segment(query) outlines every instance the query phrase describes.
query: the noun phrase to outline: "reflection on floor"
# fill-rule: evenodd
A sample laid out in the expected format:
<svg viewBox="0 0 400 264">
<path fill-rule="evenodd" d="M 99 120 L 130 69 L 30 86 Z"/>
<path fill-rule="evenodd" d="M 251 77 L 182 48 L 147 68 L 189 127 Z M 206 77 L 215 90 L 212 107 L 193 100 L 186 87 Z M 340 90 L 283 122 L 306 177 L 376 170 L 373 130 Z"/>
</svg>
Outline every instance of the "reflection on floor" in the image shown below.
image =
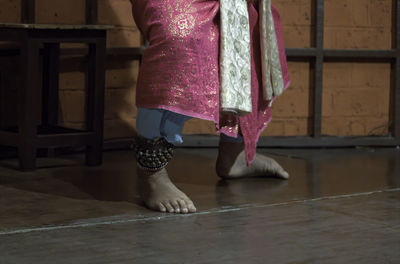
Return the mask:
<svg viewBox="0 0 400 264">
<path fill-rule="evenodd" d="M 200 212 L 193 215 L 170 215 L 150 211 L 143 207 L 135 192 L 135 165 L 133 153 L 129 151 L 106 152 L 103 167 L 82 167 L 83 160 L 82 155 L 67 156 L 55 159 L 39 159 L 40 168 L 34 172 L 25 173 L 14 170 L 15 160 L 0 160 L 0 263 L 193 263 L 400 263 L 400 149 L 381 149 L 359 148 L 355 149 L 262 149 L 258 151 L 275 158 L 292 174 L 289 182 L 271 178 L 259 178 L 225 181 L 218 179 L 214 170 L 217 149 L 177 149 L 175 158 L 168 166 L 171 177 L 195 202 Z"/>
</svg>

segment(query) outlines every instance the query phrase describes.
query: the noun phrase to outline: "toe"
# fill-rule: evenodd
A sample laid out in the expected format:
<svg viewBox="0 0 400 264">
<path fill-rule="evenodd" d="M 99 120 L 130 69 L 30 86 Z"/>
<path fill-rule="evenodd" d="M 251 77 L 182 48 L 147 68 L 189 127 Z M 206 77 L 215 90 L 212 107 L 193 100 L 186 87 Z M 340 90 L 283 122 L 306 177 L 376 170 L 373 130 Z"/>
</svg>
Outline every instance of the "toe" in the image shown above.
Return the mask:
<svg viewBox="0 0 400 264">
<path fill-rule="evenodd" d="M 187 213 L 189 212 L 188 207 L 185 201 L 186 200 L 180 199 L 182 200 L 178 200 L 178 202 L 180 206 L 181 212 L 186 214 Z"/>
<path fill-rule="evenodd" d="M 269 158 L 269 163 L 268 161 L 265 165 L 265 171 L 273 174 L 280 178 L 287 179 L 289 178 L 289 175 L 282 167 L 278 162 L 271 158 Z"/>
<path fill-rule="evenodd" d="M 158 208 L 159 206 L 159 211 L 164 212 L 168 211 L 167 210 L 165 206 L 161 203 L 159 203 Z"/>
<path fill-rule="evenodd" d="M 174 211 L 174 209 L 172 205 L 168 202 L 163 202 L 163 204 L 166 208 L 169 213 L 173 213 Z"/>
<path fill-rule="evenodd" d="M 180 207 L 180 206 L 177 201 L 172 201 L 171 203 L 174 209 L 175 214 L 176 213 L 180 213 L 181 212 Z"/>
<path fill-rule="evenodd" d="M 284 179 L 288 179 L 290 176 L 288 172 L 284 170 L 283 170 L 279 172 L 279 176 Z"/>
<path fill-rule="evenodd" d="M 187 203 L 189 212 L 192 213 L 196 212 L 197 210 L 192 201 L 189 200 L 185 202 Z"/>
<path fill-rule="evenodd" d="M 277 177 L 284 179 L 288 179 L 289 177 L 288 171 L 287 173 L 275 160 L 275 163 L 273 169 L 273 170 Z"/>
</svg>

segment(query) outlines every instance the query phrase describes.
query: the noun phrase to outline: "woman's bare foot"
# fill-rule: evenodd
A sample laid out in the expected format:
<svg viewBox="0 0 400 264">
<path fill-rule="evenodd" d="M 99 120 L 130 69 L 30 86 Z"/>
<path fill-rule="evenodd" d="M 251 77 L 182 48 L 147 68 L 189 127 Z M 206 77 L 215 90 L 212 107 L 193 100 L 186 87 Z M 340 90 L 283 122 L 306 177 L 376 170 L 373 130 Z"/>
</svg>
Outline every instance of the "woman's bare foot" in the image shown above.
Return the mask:
<svg viewBox="0 0 400 264">
<path fill-rule="evenodd" d="M 166 168 L 155 172 L 146 171 L 139 168 L 137 170 L 137 182 L 138 192 L 147 207 L 153 210 L 172 213 L 192 213 L 196 212 L 196 208 L 191 200 L 170 181 Z"/>
<path fill-rule="evenodd" d="M 243 143 L 220 142 L 219 147 L 219 152 L 216 165 L 216 170 L 219 177 L 226 179 L 241 178 L 245 177 L 268 176 L 272 176 L 284 179 L 288 179 L 289 175 L 274 159 L 258 154 L 256 156 L 255 160 L 247 167 L 245 152 Z"/>
</svg>

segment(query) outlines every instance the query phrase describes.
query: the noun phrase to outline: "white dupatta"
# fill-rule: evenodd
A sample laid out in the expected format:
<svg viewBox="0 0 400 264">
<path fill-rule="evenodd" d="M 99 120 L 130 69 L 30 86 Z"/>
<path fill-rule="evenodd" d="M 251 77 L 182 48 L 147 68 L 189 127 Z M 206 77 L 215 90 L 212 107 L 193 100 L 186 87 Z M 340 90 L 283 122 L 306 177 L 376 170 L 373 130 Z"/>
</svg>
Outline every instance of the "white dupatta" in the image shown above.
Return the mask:
<svg viewBox="0 0 400 264">
<path fill-rule="evenodd" d="M 220 93 L 221 111 L 226 112 L 233 112 L 237 114 L 244 114 L 252 112 L 251 89 L 251 62 L 250 35 L 248 7 L 247 0 L 220 0 L 220 8 L 221 20 L 220 33 L 221 37 L 220 48 L 220 73 L 221 89 Z M 269 101 L 283 92 L 284 86 L 279 51 L 271 5 L 271 0 L 259 0 L 259 13 L 261 57 L 263 86 L 263 99 Z"/>
</svg>

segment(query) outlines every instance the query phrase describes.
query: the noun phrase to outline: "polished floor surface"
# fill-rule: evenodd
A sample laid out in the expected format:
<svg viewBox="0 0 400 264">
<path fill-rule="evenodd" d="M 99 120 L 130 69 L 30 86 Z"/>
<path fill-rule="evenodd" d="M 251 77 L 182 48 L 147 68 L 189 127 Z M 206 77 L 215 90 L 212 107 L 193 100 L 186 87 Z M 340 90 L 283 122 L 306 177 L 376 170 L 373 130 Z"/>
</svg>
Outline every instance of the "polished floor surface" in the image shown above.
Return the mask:
<svg viewBox="0 0 400 264">
<path fill-rule="evenodd" d="M 287 181 L 271 178 L 257 178 L 238 180 L 219 180 L 213 170 L 217 153 L 216 149 L 177 149 L 175 158 L 168 166 L 171 177 L 195 202 L 199 211 L 191 215 L 172 215 L 149 211 L 142 204 L 135 193 L 135 163 L 132 151 L 119 151 L 105 152 L 104 163 L 102 167 L 84 167 L 82 155 L 65 156 L 57 159 L 40 158 L 38 162 L 39 168 L 33 172 L 20 172 L 14 169 L 16 160 L 0 160 L 0 264 L 19 263 L 190 263 L 400 263 L 400 149 L 349 148 L 345 149 L 260 149 L 259 152 L 273 157 L 289 171 L 291 179 Z"/>
</svg>

